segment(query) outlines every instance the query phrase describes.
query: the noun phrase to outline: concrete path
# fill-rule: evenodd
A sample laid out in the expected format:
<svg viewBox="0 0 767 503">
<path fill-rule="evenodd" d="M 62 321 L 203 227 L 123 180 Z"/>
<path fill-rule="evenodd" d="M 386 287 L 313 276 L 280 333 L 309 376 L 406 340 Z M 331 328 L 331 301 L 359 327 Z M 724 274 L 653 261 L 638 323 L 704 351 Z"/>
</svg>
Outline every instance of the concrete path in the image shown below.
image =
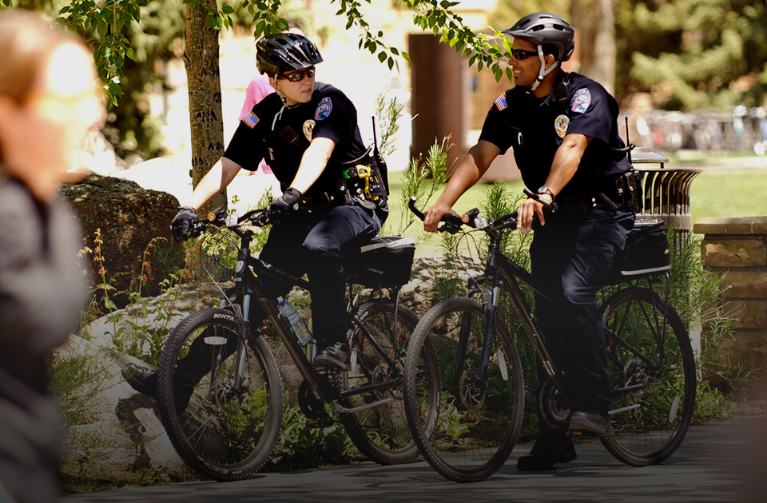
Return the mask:
<svg viewBox="0 0 767 503">
<path fill-rule="evenodd" d="M 713 502 L 767 502 L 767 416 L 763 415 L 691 427 L 686 440 L 670 460 L 659 466 L 640 468 L 627 467 L 616 460 L 598 443 L 577 445 L 578 459 L 551 472 L 521 473 L 516 470 L 516 459 L 530 450 L 531 444 L 517 446 L 505 466 L 487 481 L 471 484 L 457 484 L 444 479 L 423 462 L 402 466 L 382 467 L 368 463 L 313 470 L 264 474 L 246 481 L 228 483 L 198 482 L 106 491 L 63 498 L 62 503 L 88 502 L 227 503 L 262 502 L 375 502 L 379 501 L 476 502 L 499 501 L 644 503 Z"/>
</svg>

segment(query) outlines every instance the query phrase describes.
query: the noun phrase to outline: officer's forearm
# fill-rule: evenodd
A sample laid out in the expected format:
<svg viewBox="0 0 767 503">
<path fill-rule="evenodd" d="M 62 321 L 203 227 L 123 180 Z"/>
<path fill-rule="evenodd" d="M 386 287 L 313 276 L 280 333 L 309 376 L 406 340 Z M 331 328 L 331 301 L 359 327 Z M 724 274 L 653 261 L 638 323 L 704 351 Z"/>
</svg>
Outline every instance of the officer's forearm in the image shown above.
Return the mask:
<svg viewBox="0 0 767 503">
<path fill-rule="evenodd" d="M 216 195 L 224 190 L 229 185 L 241 168 L 241 166 L 226 158 L 222 157 L 200 181 L 189 199 L 183 205 L 192 207 L 196 210 L 198 210 Z"/>
<path fill-rule="evenodd" d="M 298 190 L 301 194 L 305 194 L 308 189 L 317 181 L 325 169 L 335 147 L 335 142 L 327 138 L 315 138 L 303 154 L 298 171 L 290 187 Z"/>
<path fill-rule="evenodd" d="M 555 154 L 550 172 L 545 184 L 555 195 L 559 194 L 562 190 L 570 181 L 576 173 L 581 161 L 584 152 L 592 138 L 578 134 L 567 135 Z"/>
<path fill-rule="evenodd" d="M 472 147 L 451 176 L 447 186 L 441 195 L 438 199 L 439 203 L 452 207 L 461 195 L 478 182 L 482 176 L 487 170 L 492 160 L 485 151 L 488 146 L 483 147 L 478 144 Z"/>
</svg>

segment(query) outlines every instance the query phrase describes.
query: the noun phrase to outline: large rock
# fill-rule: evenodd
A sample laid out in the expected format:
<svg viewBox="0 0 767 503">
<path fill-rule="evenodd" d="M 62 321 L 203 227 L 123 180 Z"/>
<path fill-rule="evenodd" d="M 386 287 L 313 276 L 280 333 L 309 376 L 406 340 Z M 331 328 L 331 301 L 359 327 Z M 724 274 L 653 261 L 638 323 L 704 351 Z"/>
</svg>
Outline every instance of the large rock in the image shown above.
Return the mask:
<svg viewBox="0 0 767 503">
<path fill-rule="evenodd" d="M 171 237 L 170 223 L 177 211 L 179 204 L 175 197 L 167 193 L 143 189 L 135 182 L 96 175 L 91 175 L 79 183 L 62 187 L 62 193 L 72 204 L 83 228 L 83 244 L 95 250 L 97 245 L 94 241 L 97 229 L 101 230 L 101 253 L 104 258 L 103 264 L 107 272 L 107 279 L 111 281 L 117 292 L 137 289 L 139 285 L 138 276 L 145 275 L 147 282 L 142 294 L 157 295 L 160 291 L 159 283 L 172 271 L 166 271 L 168 257 L 179 252 Z M 155 248 L 150 250 L 151 255 L 146 257 L 148 265 L 144 265 L 145 252 L 153 239 Z M 127 304 L 127 297 L 123 295 L 113 299 L 121 306 Z M 98 263 L 94 263 L 94 270 L 99 271 Z M 159 259 L 166 256 L 165 264 Z M 165 253 L 156 253 L 161 248 Z"/>
<path fill-rule="evenodd" d="M 61 470 L 71 476 L 97 479 L 130 481 L 132 472 L 141 468 L 152 468 L 173 471 L 183 469 L 184 463 L 175 451 L 159 418 L 159 411 L 154 399 L 136 392 L 122 379 L 121 370 L 128 362 L 140 363 L 127 355 L 117 355 L 73 334 L 67 344 L 58 351 L 58 359 L 67 360 L 88 358 L 96 366 L 98 379 L 94 382 L 85 383 L 77 392 L 87 394 L 90 398 L 81 414 L 86 420 L 68 427 L 67 444 Z"/>
</svg>

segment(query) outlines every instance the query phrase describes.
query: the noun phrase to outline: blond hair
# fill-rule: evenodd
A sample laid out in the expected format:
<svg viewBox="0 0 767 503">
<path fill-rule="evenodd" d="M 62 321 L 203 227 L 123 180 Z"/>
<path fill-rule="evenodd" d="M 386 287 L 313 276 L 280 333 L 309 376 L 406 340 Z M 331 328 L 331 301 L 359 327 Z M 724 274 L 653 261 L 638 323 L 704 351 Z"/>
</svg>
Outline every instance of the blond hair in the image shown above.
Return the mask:
<svg viewBox="0 0 767 503">
<path fill-rule="evenodd" d="M 59 46 L 68 43 L 83 44 L 76 36 L 67 32 L 54 22 L 47 22 L 35 12 L 15 9 L 8 9 L 0 12 L 0 94 L 11 98 L 22 105 L 27 101 L 39 75 L 43 72 L 51 55 Z"/>
</svg>

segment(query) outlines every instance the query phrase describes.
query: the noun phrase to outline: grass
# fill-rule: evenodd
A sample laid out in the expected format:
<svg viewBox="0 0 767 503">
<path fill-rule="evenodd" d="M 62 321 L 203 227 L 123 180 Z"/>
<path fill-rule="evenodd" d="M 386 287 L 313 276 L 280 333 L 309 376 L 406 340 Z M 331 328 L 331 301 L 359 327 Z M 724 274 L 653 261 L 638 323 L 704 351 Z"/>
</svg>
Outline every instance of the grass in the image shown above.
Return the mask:
<svg viewBox="0 0 767 503">
<path fill-rule="evenodd" d="M 765 170 L 731 168 L 725 169 L 705 169 L 692 183 L 690 191 L 691 197 L 691 213 L 693 224 L 702 217 L 767 216 L 767 199 L 764 195 L 764 189 L 767 185 L 767 160 Z M 442 252 L 440 237 L 423 232 L 422 226 L 415 223 L 403 234 L 418 239 L 417 255 L 427 255 Z M 392 173 L 391 179 L 390 216 L 387 222 L 389 234 L 396 233 L 402 211 L 409 211 L 399 203 L 399 192 L 402 186 L 401 173 Z M 486 198 L 485 192 L 490 185 L 479 183 L 466 192 L 453 207 L 459 214 L 480 206 Z M 522 191 L 523 185 L 521 181 L 507 183 L 509 190 L 513 193 Z M 417 203 L 418 208 L 423 209 L 434 203 L 436 197 L 427 204 Z M 668 163 L 668 167 L 673 168 L 673 163 Z"/>
<path fill-rule="evenodd" d="M 693 222 L 706 217 L 767 216 L 767 198 L 764 193 L 767 182 L 767 169 L 761 170 L 748 170 L 729 169 L 725 170 L 704 170 L 691 184 L 691 213 Z"/>
</svg>

